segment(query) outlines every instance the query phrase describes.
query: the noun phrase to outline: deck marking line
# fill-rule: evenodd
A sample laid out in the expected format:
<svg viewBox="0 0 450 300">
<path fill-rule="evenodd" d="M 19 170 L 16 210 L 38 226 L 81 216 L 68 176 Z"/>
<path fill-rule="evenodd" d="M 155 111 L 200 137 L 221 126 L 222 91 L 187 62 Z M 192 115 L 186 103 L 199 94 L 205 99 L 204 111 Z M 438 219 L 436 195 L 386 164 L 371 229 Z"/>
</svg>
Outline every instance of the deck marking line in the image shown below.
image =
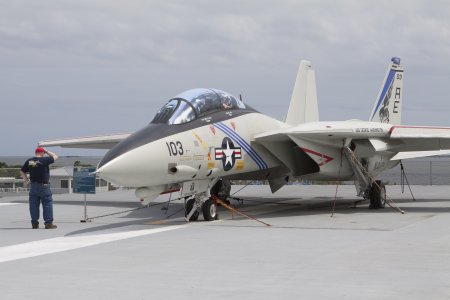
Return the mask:
<svg viewBox="0 0 450 300">
<path fill-rule="evenodd" d="M 66 236 L 36 241 L 20 244 L 2 247 L 0 247 L 0 263 L 15 260 L 33 257 L 48 254 L 60 252 L 87 247 L 110 242 L 137 237 L 184 228 L 188 225 L 178 225 L 176 226 L 170 226 L 159 228 L 123 232 L 103 234 L 78 236 Z"/>
</svg>

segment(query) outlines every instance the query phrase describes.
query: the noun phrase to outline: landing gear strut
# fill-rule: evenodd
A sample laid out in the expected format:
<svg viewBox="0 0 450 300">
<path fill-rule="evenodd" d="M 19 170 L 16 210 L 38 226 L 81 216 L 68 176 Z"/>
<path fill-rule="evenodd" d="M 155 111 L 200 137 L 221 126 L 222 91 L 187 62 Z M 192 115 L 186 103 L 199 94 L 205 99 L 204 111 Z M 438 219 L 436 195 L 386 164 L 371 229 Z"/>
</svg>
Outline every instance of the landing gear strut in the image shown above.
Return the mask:
<svg viewBox="0 0 450 300">
<path fill-rule="evenodd" d="M 197 220 L 199 216 L 199 212 L 195 204 L 195 198 L 190 198 L 192 199 L 187 200 L 185 207 L 185 215 L 186 221 L 195 221 Z M 192 210 L 192 214 L 191 212 Z"/>
<path fill-rule="evenodd" d="M 386 193 L 385 184 L 380 181 L 381 180 L 376 180 L 376 181 L 372 183 L 369 192 L 369 196 L 370 204 L 369 208 L 372 209 L 377 209 L 384 208 L 386 203 Z"/>
<path fill-rule="evenodd" d="M 367 169 L 367 161 L 363 159 L 359 160 L 356 156 L 353 151 L 355 147 L 347 147 L 349 146 L 343 148 L 345 154 L 354 172 L 355 176 L 355 185 L 358 192 L 358 195 L 370 200 L 370 209 L 380 209 L 385 207 L 386 201 L 386 191 L 384 183 L 379 180 L 373 181 L 373 177 L 369 173 Z"/>
</svg>

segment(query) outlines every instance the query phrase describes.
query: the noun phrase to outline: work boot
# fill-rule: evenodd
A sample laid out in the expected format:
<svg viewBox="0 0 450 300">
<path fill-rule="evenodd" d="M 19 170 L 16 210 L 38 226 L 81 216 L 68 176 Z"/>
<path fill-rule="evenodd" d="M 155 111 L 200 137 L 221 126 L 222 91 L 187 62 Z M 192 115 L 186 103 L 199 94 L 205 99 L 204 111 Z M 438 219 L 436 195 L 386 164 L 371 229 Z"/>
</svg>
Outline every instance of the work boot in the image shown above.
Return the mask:
<svg viewBox="0 0 450 300">
<path fill-rule="evenodd" d="M 56 225 L 49 223 L 51 224 L 45 224 L 45 229 L 55 229 L 58 227 Z"/>
<path fill-rule="evenodd" d="M 32 229 L 38 229 L 39 228 L 39 224 L 37 223 L 33 223 L 32 225 Z"/>
</svg>

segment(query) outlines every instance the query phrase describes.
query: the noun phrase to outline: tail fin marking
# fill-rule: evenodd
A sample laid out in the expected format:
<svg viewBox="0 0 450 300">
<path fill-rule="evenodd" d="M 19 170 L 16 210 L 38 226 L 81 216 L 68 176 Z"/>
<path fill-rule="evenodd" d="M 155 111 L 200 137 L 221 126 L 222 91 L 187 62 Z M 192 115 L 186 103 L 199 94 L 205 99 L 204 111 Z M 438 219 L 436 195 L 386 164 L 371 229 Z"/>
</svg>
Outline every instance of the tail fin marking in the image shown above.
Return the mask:
<svg viewBox="0 0 450 300">
<path fill-rule="evenodd" d="M 400 65 L 400 59 L 395 57 L 394 57 L 389 67 L 376 101 L 370 118 L 370 121 L 385 123 L 395 124 L 397 125 L 401 123 L 402 90 L 403 74 L 403 69 Z"/>
</svg>

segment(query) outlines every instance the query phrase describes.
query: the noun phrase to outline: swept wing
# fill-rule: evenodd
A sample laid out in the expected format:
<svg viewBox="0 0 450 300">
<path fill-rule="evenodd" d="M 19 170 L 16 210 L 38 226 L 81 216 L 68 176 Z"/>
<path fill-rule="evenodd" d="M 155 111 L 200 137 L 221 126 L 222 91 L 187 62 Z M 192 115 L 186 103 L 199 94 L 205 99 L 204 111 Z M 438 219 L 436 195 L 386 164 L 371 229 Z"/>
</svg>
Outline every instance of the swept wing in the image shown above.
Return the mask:
<svg viewBox="0 0 450 300">
<path fill-rule="evenodd" d="M 37 144 L 40 146 L 45 147 L 59 146 L 65 148 L 75 148 L 98 149 L 110 149 L 121 141 L 128 137 L 132 133 L 124 133 L 122 134 L 115 134 L 94 136 L 73 138 L 54 140 L 41 141 Z"/>
</svg>

